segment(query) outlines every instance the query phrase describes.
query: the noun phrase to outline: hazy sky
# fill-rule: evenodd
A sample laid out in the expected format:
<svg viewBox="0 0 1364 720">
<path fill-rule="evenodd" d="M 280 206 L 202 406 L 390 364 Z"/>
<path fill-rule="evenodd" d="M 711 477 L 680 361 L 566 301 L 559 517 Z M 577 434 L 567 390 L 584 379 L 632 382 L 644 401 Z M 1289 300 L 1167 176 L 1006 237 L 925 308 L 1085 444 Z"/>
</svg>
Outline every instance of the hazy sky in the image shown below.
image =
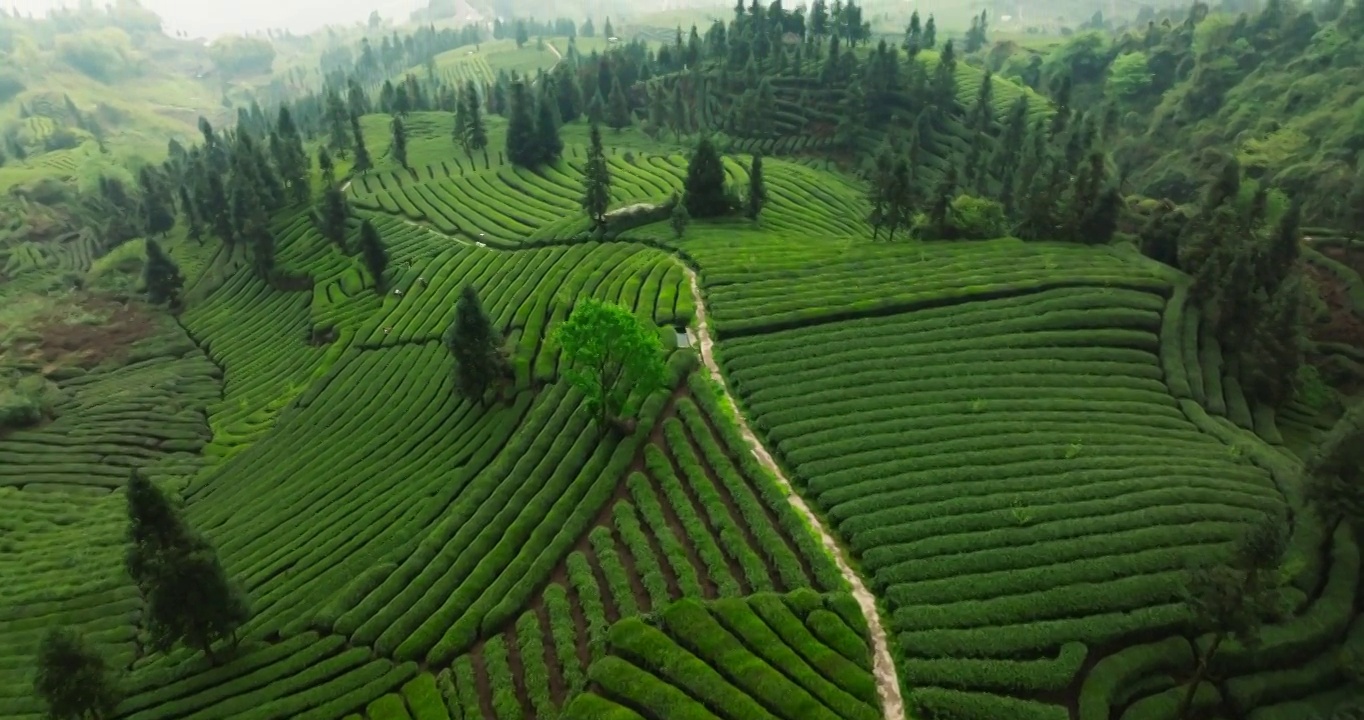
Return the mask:
<svg viewBox="0 0 1364 720">
<path fill-rule="evenodd" d="M 159 14 L 164 20 L 168 30 L 186 30 L 192 35 L 212 38 L 224 33 L 238 33 L 269 28 L 286 28 L 299 33 L 305 33 L 328 24 L 347 24 L 366 19 L 371 11 L 377 9 L 384 17 L 403 19 L 413 10 L 426 5 L 426 0 L 141 0 L 141 4 Z M 78 0 L 0 0 L 0 6 L 26 13 L 41 14 L 54 7 L 79 5 Z M 95 0 L 96 6 L 103 6 L 107 0 Z"/>
</svg>

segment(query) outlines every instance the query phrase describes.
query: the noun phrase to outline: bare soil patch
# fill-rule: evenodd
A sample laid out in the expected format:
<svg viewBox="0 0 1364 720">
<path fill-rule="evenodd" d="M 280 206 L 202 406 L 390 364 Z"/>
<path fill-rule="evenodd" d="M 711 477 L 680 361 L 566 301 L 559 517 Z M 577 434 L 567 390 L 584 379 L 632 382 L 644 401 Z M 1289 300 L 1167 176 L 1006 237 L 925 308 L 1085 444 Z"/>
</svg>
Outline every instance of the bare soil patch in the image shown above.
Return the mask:
<svg viewBox="0 0 1364 720">
<path fill-rule="evenodd" d="M 23 331 L 12 346 L 0 350 L 23 362 L 41 364 L 46 372 L 62 366 L 93 367 L 107 361 L 124 358 L 132 344 L 154 334 L 158 329 L 159 319 L 147 307 L 135 302 L 123 302 L 106 295 L 83 293 L 41 311 L 25 322 L 22 328 L 0 326 L 0 338 L 14 330 Z"/>
</svg>

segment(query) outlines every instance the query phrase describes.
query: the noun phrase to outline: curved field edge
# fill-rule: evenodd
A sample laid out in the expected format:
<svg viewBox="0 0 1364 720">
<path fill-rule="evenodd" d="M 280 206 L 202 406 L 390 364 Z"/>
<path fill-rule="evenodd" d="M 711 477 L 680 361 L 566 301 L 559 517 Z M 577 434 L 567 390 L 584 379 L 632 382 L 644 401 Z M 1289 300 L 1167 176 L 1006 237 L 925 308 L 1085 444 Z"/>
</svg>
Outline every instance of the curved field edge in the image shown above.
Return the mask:
<svg viewBox="0 0 1364 720">
<path fill-rule="evenodd" d="M 1103 284 L 1101 294 L 1123 292 L 1112 287 L 1130 285 L 1142 292 L 1156 291 L 1158 299 L 1144 321 L 1149 334 L 1137 344 L 1146 348 L 1144 360 L 1165 406 L 1185 429 L 1214 441 L 1234 464 L 1254 467 L 1260 476 L 1254 483 L 1267 492 L 1265 509 L 1287 503 L 1295 520 L 1288 566 L 1292 569 L 1299 599 L 1294 617 L 1274 630 L 1280 651 L 1294 633 L 1308 632 L 1294 656 L 1302 660 L 1317 658 L 1324 668 L 1351 621 L 1358 562 L 1353 541 L 1346 532 L 1333 532 L 1305 510 L 1297 483 L 1301 463 L 1289 452 L 1270 443 L 1281 443 L 1271 410 L 1248 407 L 1232 377 L 1222 367 L 1216 345 L 1201 328 L 1196 312 L 1184 308 L 1185 293 L 1181 278 L 1133 256 L 1133 278 Z M 910 705 L 930 715 L 935 712 L 959 713 L 964 717 L 993 717 L 1002 713 L 1022 717 L 1067 717 L 1066 708 L 1044 703 L 1065 701 L 1047 699 L 1049 693 L 1065 693 L 1079 699 L 1089 668 L 1121 647 L 1124 637 L 1140 642 L 1160 630 L 1141 630 L 1141 623 L 1108 638 L 1091 657 L 1084 644 L 1060 647 L 1060 657 L 1041 663 L 1017 663 L 1007 660 L 930 660 L 939 652 L 948 652 L 952 637 L 967 638 L 951 632 L 932 642 L 950 642 L 925 656 L 914 648 L 920 637 L 928 641 L 933 635 L 902 634 L 897 654 Z M 811 498 L 852 547 L 865 573 L 874 581 L 880 595 L 891 589 L 878 575 L 884 563 L 866 566 L 868 544 L 848 534 L 850 517 L 826 499 L 833 485 L 810 486 L 813 478 L 801 472 L 811 466 L 809 460 L 792 456 L 790 443 L 804 432 L 781 429 L 790 420 L 771 425 L 772 416 L 754 405 L 752 379 L 761 363 L 746 362 L 747 375 L 734 364 L 748 356 L 735 351 L 737 340 L 720 343 L 726 375 L 763 431 L 769 446 L 798 480 L 801 493 Z M 1245 712 L 1257 708 L 1266 717 L 1272 717 L 1281 703 L 1298 701 L 1344 682 L 1339 673 L 1320 671 L 1314 675 L 1297 677 L 1301 685 L 1290 686 L 1288 680 L 1281 681 L 1276 691 L 1255 695 L 1246 690 L 1247 682 L 1232 678 L 1213 694 Z M 916 362 L 898 353 L 883 360 L 858 361 L 846 348 L 858 335 L 796 341 L 799 330 L 782 330 L 793 339 L 783 346 L 790 357 L 806 357 L 854 375 L 896 356 L 896 362 Z M 1106 717 L 1110 709 L 1120 713 L 1136 692 L 1142 697 L 1158 693 L 1160 682 L 1138 676 L 1129 678 L 1137 688 L 1107 687 L 1113 704 L 1096 713 L 1096 690 L 1085 690 L 1086 717 Z M 1173 604 L 1146 621 L 1176 637 L 1188 634 L 1188 621 Z M 1279 673 L 1292 667 L 1291 661 L 1267 652 L 1253 654 L 1260 665 L 1248 661 L 1237 672 Z M 998 510 L 1024 524 L 1034 521 L 1025 495 Z M 786 387 L 786 392 L 802 395 L 802 406 L 834 401 L 841 395 L 813 396 L 808 389 Z M 753 357 L 770 358 L 774 348 L 757 349 L 769 334 L 744 335 L 743 341 L 754 343 Z M 776 393 L 802 375 L 770 376 L 762 388 L 772 387 Z M 823 474 L 839 462 L 837 445 L 821 453 Z M 842 319 L 810 318 L 800 327 L 807 329 L 837 326 Z M 895 332 L 888 327 L 875 332 L 879 345 L 893 347 Z M 1206 381 L 1199 397 L 1188 387 L 1192 376 Z M 870 322 L 895 315 L 873 311 L 863 316 Z M 909 342 L 929 342 L 928 337 L 902 331 Z M 872 432 L 854 420 L 846 420 L 842 426 Z M 966 399 L 966 406 L 979 413 L 982 401 Z M 1333 573 L 1339 576 L 1334 584 L 1323 586 L 1324 578 Z M 1076 442 L 1061 454 L 1084 452 Z M 1150 279 L 1163 276 L 1169 281 L 1153 287 Z M 969 308 L 973 299 L 949 300 Z M 1329 614 L 1334 620 L 1324 627 L 1319 617 Z M 979 695 L 975 690 L 993 688 L 990 695 Z M 939 690 L 923 686 L 949 682 Z M 1007 700 L 1007 695 L 1021 693 L 1019 701 Z M 1214 542 L 1223 544 L 1232 538 L 1229 534 Z M 1049 292 L 1035 287 L 1025 294 Z M 983 297 L 1000 297 L 986 289 Z M 899 613 L 891 609 L 892 625 Z M 936 306 L 930 299 L 922 308 Z M 847 387 L 848 380 L 832 387 Z M 1177 598 L 1166 594 L 1168 604 Z M 827 361 L 812 359 L 828 355 Z M 888 496 L 879 503 L 893 502 Z"/>
</svg>

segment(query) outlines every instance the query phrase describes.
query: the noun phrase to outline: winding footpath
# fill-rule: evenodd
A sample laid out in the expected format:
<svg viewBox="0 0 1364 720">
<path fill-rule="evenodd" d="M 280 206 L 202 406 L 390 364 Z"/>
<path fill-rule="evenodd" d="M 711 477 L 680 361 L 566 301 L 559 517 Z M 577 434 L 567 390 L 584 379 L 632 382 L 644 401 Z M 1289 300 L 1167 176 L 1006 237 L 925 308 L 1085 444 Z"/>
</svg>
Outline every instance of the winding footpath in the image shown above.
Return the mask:
<svg viewBox="0 0 1364 720">
<path fill-rule="evenodd" d="M 901 720 L 905 718 L 904 704 L 893 660 L 889 651 L 888 638 L 879 618 L 874 598 L 860 577 L 850 566 L 836 540 L 800 495 L 794 491 L 790 482 L 750 427 L 740 411 L 714 356 L 713 339 L 709 331 L 706 309 L 695 271 L 683 264 L 683 268 L 688 277 L 695 308 L 697 334 L 701 357 L 711 376 L 724 392 L 724 401 L 733 413 L 736 422 L 754 457 L 773 474 L 785 493 L 790 504 L 805 517 L 811 527 L 819 533 L 823 544 L 834 559 L 866 618 L 873 646 L 873 670 L 886 720 Z"/>
</svg>

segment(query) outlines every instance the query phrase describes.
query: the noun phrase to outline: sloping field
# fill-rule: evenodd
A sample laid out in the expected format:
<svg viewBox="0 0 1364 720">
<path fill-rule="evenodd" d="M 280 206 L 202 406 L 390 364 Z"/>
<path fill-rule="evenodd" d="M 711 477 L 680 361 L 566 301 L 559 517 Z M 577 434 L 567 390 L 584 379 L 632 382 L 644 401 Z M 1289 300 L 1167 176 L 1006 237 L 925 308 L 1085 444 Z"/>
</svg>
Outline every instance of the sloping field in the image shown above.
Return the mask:
<svg viewBox="0 0 1364 720">
<path fill-rule="evenodd" d="M 721 348 L 726 374 L 779 456 L 845 539 L 886 606 L 911 702 L 930 717 L 1067 718 L 1065 699 L 1096 660 L 1136 681 L 1151 673 L 1187 673 L 1193 655 L 1176 653 L 1134 669 L 1107 658 L 1125 645 L 1184 633 L 1191 619 L 1179 598 L 1183 569 L 1192 561 L 1212 558 L 1261 512 L 1298 504 L 1294 461 L 1228 420 L 1226 397 L 1239 398 L 1241 425 L 1254 427 L 1239 391 L 1223 393 L 1220 366 L 1202 367 L 1196 328 L 1186 355 L 1181 293 L 1122 258 L 1090 251 L 1087 263 L 1058 269 L 1058 280 L 1013 286 L 1007 267 L 1026 267 L 1037 246 L 988 243 L 939 249 L 941 267 L 955 253 L 960 276 L 915 274 L 904 312 L 809 324 L 725 340 Z M 1239 664 L 1228 672 L 1286 671 L 1298 661 L 1326 662 L 1350 621 L 1342 601 L 1353 602 L 1359 555 L 1347 533 L 1329 541 L 1315 520 L 1300 514 L 1293 542 L 1305 559 L 1332 547 L 1330 562 L 1307 560 L 1298 581 L 1305 591 L 1296 618 L 1276 628 L 1275 641 L 1295 647 L 1297 659 L 1238 649 Z M 1101 718 L 1174 685 L 1168 674 L 1137 692 L 1092 675 L 1084 684 L 1085 717 Z M 1248 709 L 1306 695 L 1336 683 L 1320 672 L 1291 690 L 1285 678 L 1252 701 L 1251 680 L 1230 683 L 1231 701 Z M 711 292 L 717 317 L 724 319 L 725 302 L 742 307 L 751 284 Z M 793 305 L 810 282 L 788 283 Z M 1197 375 L 1202 396 L 1192 400 L 1186 384 Z M 1219 381 L 1214 394 L 1202 386 L 1205 375 Z M 1321 586 L 1323 573 L 1342 584 Z"/>
<path fill-rule="evenodd" d="M 745 717 L 835 720 L 841 718 L 872 720 L 880 719 L 862 615 L 849 595 L 817 595 L 806 592 L 781 596 L 768 593 L 704 603 L 688 599 L 670 605 L 659 614 L 658 628 L 634 617 L 612 625 L 608 637 L 609 654 L 594 662 L 588 673 L 595 690 L 577 697 L 560 716 L 569 719 L 668 717 L 717 718 L 716 708 L 730 709 Z"/>
<path fill-rule="evenodd" d="M 528 240 L 566 238 L 589 229 L 580 209 L 584 149 L 572 146 L 560 162 L 533 171 L 500 162 L 486 165 L 481 159 L 447 158 L 438 165 L 407 172 L 365 174 L 352 185 L 355 206 L 425 223 L 442 232 L 491 245 L 514 247 Z M 772 231 L 846 237 L 859 236 L 865 228 L 862 195 L 851 183 L 794 163 L 770 159 L 763 166 L 770 203 L 764 211 L 764 226 Z M 681 189 L 687 162 L 682 155 L 618 154 L 608 156 L 612 179 L 612 207 L 662 202 Z M 726 161 L 729 182 L 737 188 L 747 184 L 746 158 Z"/>
</svg>

